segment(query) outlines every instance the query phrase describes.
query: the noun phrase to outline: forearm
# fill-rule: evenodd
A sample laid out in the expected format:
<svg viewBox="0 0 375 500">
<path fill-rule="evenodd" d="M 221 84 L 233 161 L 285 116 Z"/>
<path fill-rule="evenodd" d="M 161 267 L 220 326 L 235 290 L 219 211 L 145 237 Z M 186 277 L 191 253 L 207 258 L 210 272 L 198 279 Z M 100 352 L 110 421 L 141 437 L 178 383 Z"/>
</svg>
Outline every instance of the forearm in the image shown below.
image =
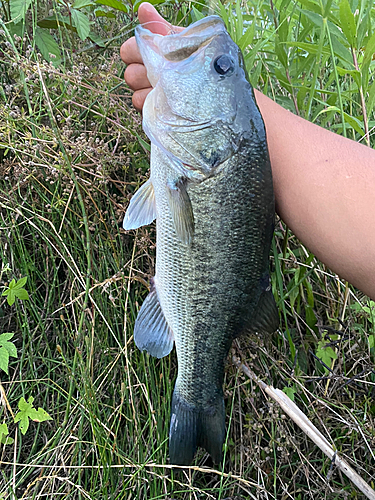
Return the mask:
<svg viewBox="0 0 375 500">
<path fill-rule="evenodd" d="M 306 246 L 331 269 L 375 299 L 375 151 L 367 147 L 328 131 L 292 114 L 257 91 L 256 98 L 265 122 L 273 174 L 277 211 L 283 220 Z"/>
</svg>

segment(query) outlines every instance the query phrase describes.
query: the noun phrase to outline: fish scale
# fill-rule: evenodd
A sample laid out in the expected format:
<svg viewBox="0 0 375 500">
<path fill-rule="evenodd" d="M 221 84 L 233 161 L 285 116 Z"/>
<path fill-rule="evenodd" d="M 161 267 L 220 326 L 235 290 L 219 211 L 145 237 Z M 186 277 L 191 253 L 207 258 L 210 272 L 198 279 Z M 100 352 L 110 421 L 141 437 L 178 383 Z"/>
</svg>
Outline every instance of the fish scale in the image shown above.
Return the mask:
<svg viewBox="0 0 375 500">
<path fill-rule="evenodd" d="M 136 39 L 154 89 L 147 97 L 144 108 L 143 126 L 151 140 L 151 178 L 132 198 L 124 220 L 124 229 L 131 229 L 156 219 L 157 238 L 156 271 L 151 290 L 138 315 L 134 331 L 135 342 L 139 348 L 159 358 L 167 355 L 175 344 L 178 361 L 178 374 L 172 400 L 170 432 L 170 463 L 185 465 L 191 463 L 198 445 L 204 447 L 216 462 L 221 461 L 225 430 L 223 387 L 225 361 L 233 339 L 246 331 L 271 332 L 278 327 L 278 314 L 270 286 L 269 271 L 269 255 L 274 223 L 274 200 L 271 169 L 267 148 L 265 128 L 243 65 L 241 53 L 229 36 L 222 21 L 215 15 L 197 22 L 179 34 L 162 37 L 142 28 L 136 29 Z"/>
</svg>

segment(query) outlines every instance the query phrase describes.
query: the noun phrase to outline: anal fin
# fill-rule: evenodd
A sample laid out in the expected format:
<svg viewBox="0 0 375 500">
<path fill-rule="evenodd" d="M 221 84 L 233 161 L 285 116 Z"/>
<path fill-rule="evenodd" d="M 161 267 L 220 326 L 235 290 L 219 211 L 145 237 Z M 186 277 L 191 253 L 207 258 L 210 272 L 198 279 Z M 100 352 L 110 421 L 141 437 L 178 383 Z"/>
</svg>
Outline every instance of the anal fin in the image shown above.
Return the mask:
<svg viewBox="0 0 375 500">
<path fill-rule="evenodd" d="M 134 338 L 136 346 L 142 351 L 146 351 L 151 355 L 157 358 L 161 358 L 169 354 L 173 348 L 174 340 L 173 332 L 167 323 L 158 298 L 156 288 L 153 286 L 149 294 L 146 298 L 139 312 L 135 323 L 134 332 Z"/>
<path fill-rule="evenodd" d="M 131 199 L 123 222 L 123 227 L 127 230 L 136 229 L 144 225 L 150 224 L 156 217 L 156 208 L 154 190 L 151 180 L 149 180 L 141 186 Z"/>
</svg>

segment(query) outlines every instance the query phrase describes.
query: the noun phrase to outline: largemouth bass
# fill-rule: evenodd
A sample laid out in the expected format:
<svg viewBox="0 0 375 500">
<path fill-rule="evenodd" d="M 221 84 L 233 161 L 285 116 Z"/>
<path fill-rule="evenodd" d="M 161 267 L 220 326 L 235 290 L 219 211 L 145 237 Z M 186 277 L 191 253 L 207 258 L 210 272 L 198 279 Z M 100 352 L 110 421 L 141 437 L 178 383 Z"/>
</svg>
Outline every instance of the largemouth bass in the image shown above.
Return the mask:
<svg viewBox="0 0 375 500">
<path fill-rule="evenodd" d="M 225 437 L 225 413 L 223 395 L 224 364 L 233 339 L 246 331 L 272 332 L 278 327 L 278 314 L 270 286 L 269 269 L 269 254 L 274 225 L 274 198 L 271 172 L 264 124 L 249 83 L 240 49 L 231 39 L 222 20 L 216 16 L 210 16 L 193 24 L 180 33 L 163 36 L 152 33 L 140 25 L 136 29 L 136 39 L 153 89 L 146 99 L 143 112 L 143 127 L 151 142 L 151 177 L 132 198 L 124 219 L 124 229 L 135 229 L 156 219 L 157 237 L 156 274 L 135 323 L 134 338 L 138 348 L 160 358 L 169 354 L 175 343 L 178 360 L 178 374 L 172 400 L 169 446 L 171 464 L 190 465 L 198 445 L 204 447 L 216 463 L 222 461 L 222 450 Z"/>
</svg>

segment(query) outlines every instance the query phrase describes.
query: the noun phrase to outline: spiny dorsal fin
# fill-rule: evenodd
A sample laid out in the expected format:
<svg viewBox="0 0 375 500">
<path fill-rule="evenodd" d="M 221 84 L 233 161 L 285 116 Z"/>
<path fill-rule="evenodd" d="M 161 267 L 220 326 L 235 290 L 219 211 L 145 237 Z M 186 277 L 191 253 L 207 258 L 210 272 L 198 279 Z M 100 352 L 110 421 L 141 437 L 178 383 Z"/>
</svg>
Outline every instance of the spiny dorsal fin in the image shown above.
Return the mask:
<svg viewBox="0 0 375 500">
<path fill-rule="evenodd" d="M 156 288 L 153 286 L 149 294 L 146 298 L 137 317 L 134 329 L 134 338 L 136 346 L 142 351 L 146 351 L 154 357 L 161 358 L 169 354 L 173 347 L 174 341 L 174 336 L 172 331 L 168 325 L 163 312 L 157 295 Z"/>
<path fill-rule="evenodd" d="M 143 184 L 133 196 L 127 209 L 123 223 L 123 226 L 125 230 L 136 229 L 144 225 L 150 224 L 156 217 L 156 209 L 154 191 L 154 189 L 150 179 L 144 184 Z"/>
<path fill-rule="evenodd" d="M 168 200 L 176 232 L 180 240 L 185 244 L 190 245 L 194 234 L 194 218 L 193 211 L 190 199 L 186 189 L 186 179 L 180 178 L 176 181 L 168 182 L 167 186 Z"/>
</svg>

